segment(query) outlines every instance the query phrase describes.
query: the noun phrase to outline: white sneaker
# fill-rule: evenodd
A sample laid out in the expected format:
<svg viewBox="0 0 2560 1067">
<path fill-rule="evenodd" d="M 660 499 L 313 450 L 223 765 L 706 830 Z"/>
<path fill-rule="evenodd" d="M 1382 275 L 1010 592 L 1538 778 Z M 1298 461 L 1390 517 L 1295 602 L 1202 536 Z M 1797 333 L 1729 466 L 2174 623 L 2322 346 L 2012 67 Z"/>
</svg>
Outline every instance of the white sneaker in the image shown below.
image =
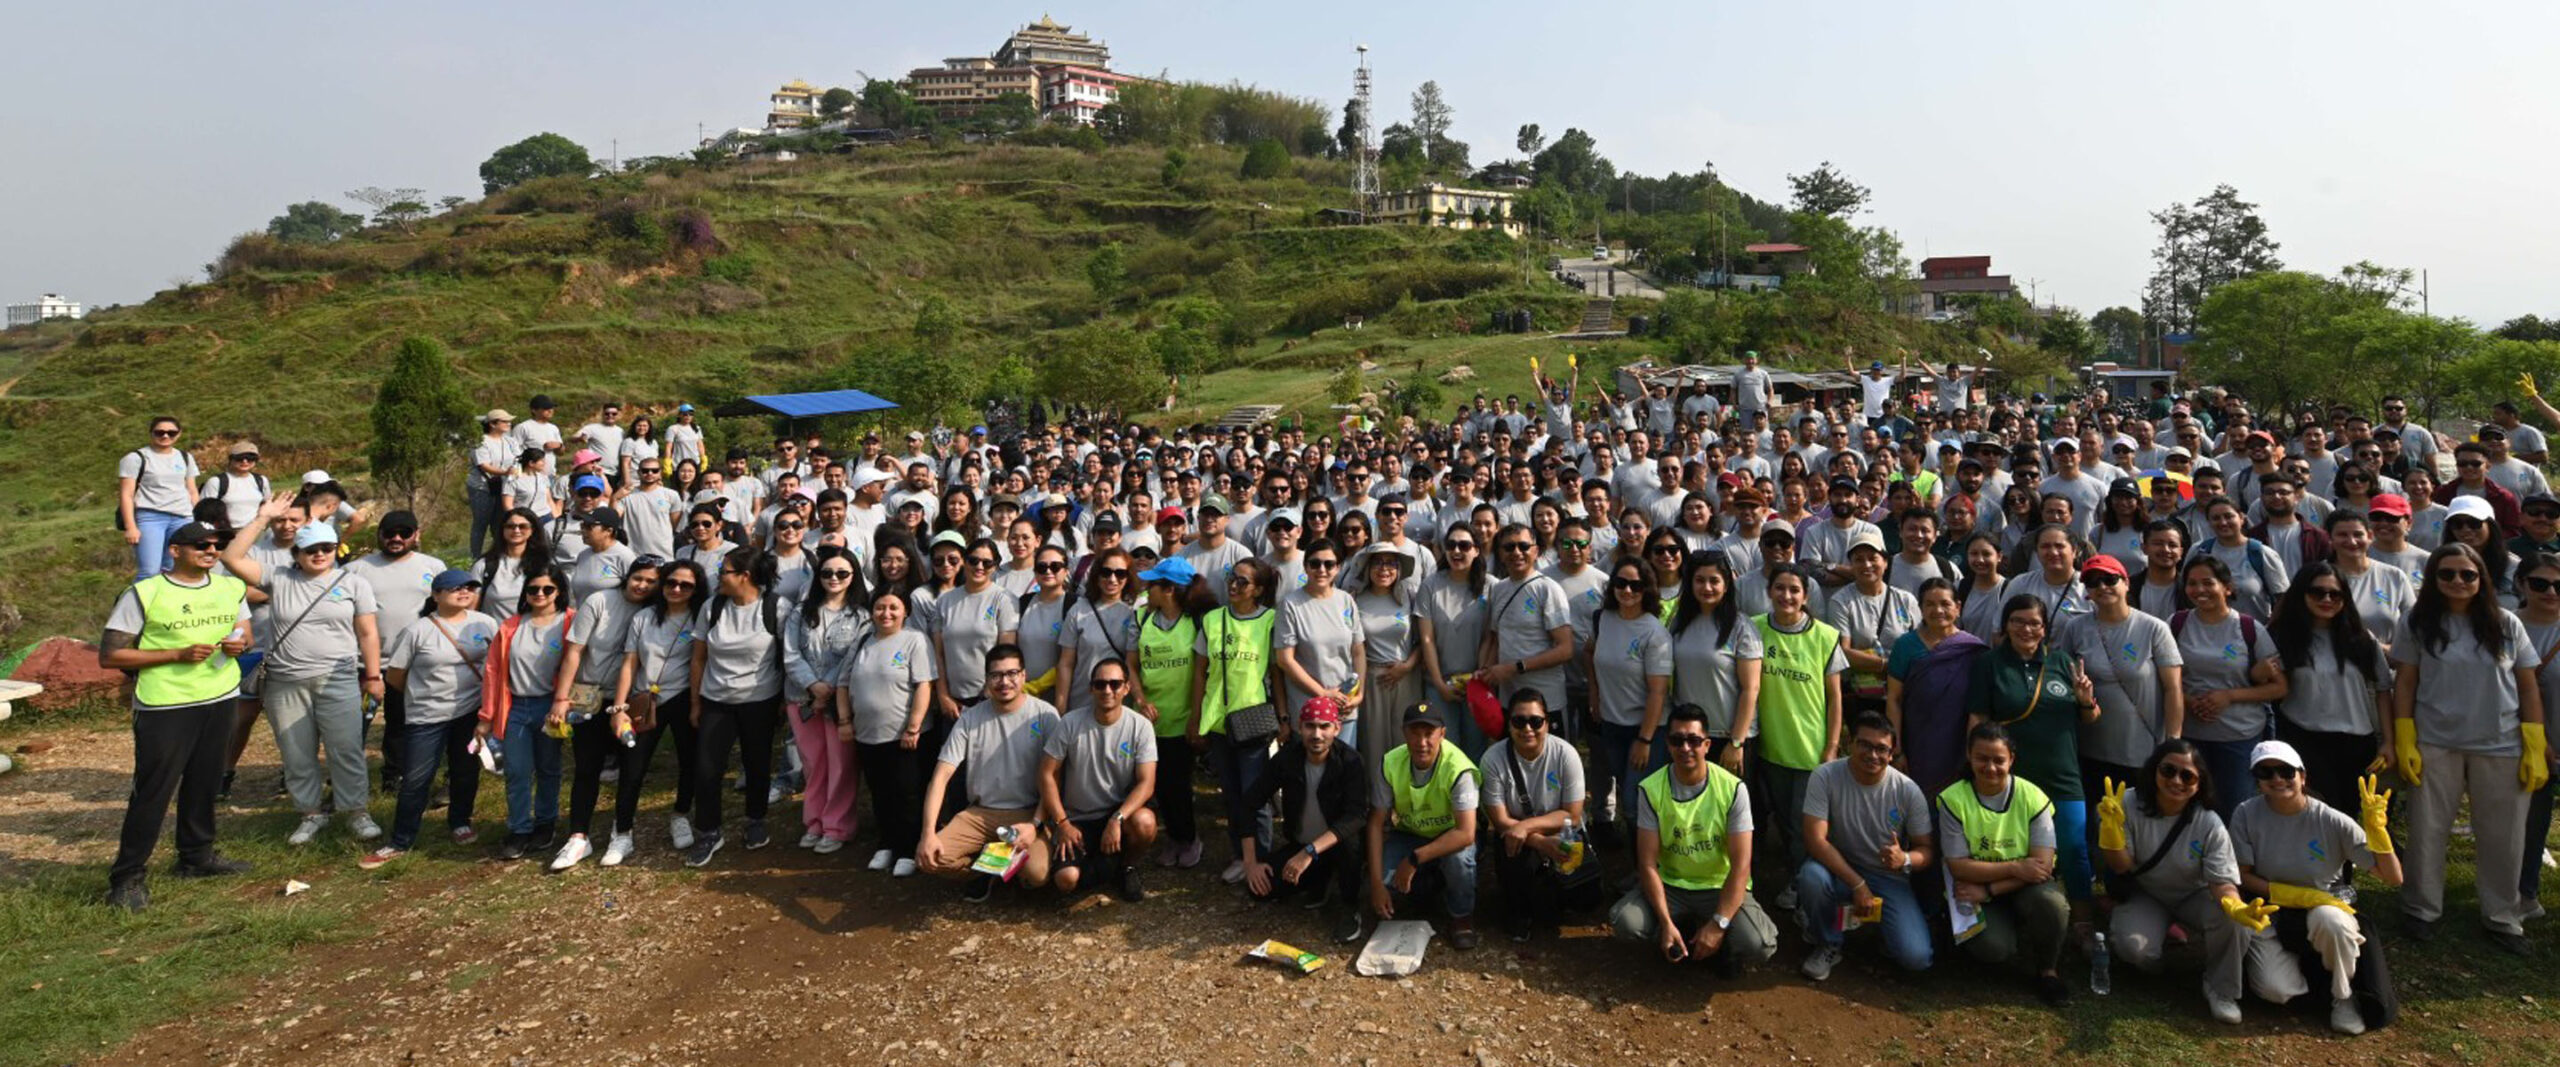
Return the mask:
<svg viewBox="0 0 2560 1067">
<path fill-rule="evenodd" d="M 695 842 L 695 832 L 688 816 L 681 814 L 675 814 L 670 817 L 669 829 L 672 846 L 679 850 L 689 849 Z"/>
<path fill-rule="evenodd" d="M 890 869 L 894 858 L 893 853 L 886 849 L 880 849 L 873 854 L 868 863 L 867 868 L 872 871 L 885 871 Z"/>
<path fill-rule="evenodd" d="M 788 800 L 791 795 L 790 789 L 777 780 L 768 787 L 768 805 L 779 805 Z"/>
<path fill-rule="evenodd" d="M 599 781 L 605 783 L 619 783 L 619 769 L 618 765 L 609 764 L 600 770 Z"/>
<path fill-rule="evenodd" d="M 1838 946 L 1816 946 L 1802 964 L 1800 970 L 1807 979 L 1818 982 L 1826 981 L 1842 958 L 1842 951 Z"/>
<path fill-rule="evenodd" d="M 2242 1009 L 2236 1000 L 2221 998 L 2207 990 L 2205 997 L 2211 1016 L 2218 1022 L 2234 1025 L 2240 1024 L 2243 1020 Z"/>
<path fill-rule="evenodd" d="M 297 827 L 287 838 L 288 844 L 294 846 L 307 845 L 326 827 L 328 820 L 325 815 L 311 814 L 303 817 Z"/>
<path fill-rule="evenodd" d="M 1243 861 L 1239 858 L 1232 861 L 1220 874 L 1221 881 L 1227 884 L 1236 884 L 1242 881 L 1245 873 Z"/>
<path fill-rule="evenodd" d="M 383 837 L 383 829 L 365 813 L 359 812 L 351 815 L 348 820 L 349 830 L 358 841 L 371 841 Z"/>
<path fill-rule="evenodd" d="M 607 848 L 600 861 L 600 866 L 613 867 L 623 864 L 635 850 L 635 842 L 632 834 L 625 832 L 616 832 L 611 837 Z"/>
<path fill-rule="evenodd" d="M 821 836 L 817 844 L 812 847 L 813 852 L 820 855 L 831 854 L 843 849 L 845 844 L 841 839 Z"/>
<path fill-rule="evenodd" d="M 2338 1033 L 2352 1036 L 2366 1033 L 2366 1027 L 2354 997 L 2334 998 L 2330 1021 L 2331 1028 Z"/>
<path fill-rule="evenodd" d="M 910 858 L 903 858 L 895 861 L 893 872 L 893 877 L 902 878 L 910 877 L 916 874 L 919 868 L 916 862 Z"/>
<path fill-rule="evenodd" d="M 585 834 L 572 834 L 561 848 L 550 865 L 552 871 L 565 871 L 574 867 L 593 852 Z"/>
<path fill-rule="evenodd" d="M 816 848 L 822 839 L 822 835 L 813 829 L 804 833 L 803 837 L 799 839 L 798 847 L 805 849 L 811 849 Z"/>
</svg>

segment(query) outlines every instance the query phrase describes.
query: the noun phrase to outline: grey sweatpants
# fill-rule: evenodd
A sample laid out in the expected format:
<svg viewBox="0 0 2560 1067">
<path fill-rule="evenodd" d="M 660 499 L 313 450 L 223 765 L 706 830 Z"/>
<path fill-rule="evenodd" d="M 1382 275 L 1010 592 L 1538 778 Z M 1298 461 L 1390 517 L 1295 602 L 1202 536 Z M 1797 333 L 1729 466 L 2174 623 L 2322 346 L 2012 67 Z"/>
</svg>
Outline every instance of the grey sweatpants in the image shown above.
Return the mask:
<svg viewBox="0 0 2560 1067">
<path fill-rule="evenodd" d="M 282 758 L 286 788 L 297 810 L 306 815 L 322 812 L 325 787 L 333 790 L 336 810 L 342 813 L 364 813 L 368 807 L 370 782 L 364 745 L 365 726 L 357 665 L 350 660 L 326 674 L 295 678 L 263 677 L 262 705 Z"/>
</svg>

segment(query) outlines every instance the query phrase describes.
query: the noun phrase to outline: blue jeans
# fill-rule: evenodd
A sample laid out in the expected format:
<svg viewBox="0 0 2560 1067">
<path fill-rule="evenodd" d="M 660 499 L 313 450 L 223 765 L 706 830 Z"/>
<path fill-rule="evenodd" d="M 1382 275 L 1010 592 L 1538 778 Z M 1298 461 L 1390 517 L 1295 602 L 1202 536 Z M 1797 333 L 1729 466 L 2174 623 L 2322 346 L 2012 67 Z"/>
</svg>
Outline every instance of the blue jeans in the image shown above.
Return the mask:
<svg viewBox="0 0 2560 1067">
<path fill-rule="evenodd" d="M 413 723 L 400 727 L 405 754 L 396 806 L 388 843 L 390 847 L 404 850 L 414 847 L 429 803 L 435 776 L 455 733 L 467 735 L 476 729 L 476 716 L 466 715 L 448 721 L 421 724 Z M 458 760 L 450 771 L 452 794 L 447 816 L 449 826 L 462 827 L 471 822 L 481 768 L 476 760 Z"/>
<path fill-rule="evenodd" d="M 1616 820 L 1632 820 L 1642 775 L 1629 773 L 1628 766 L 1640 729 L 1637 725 L 1619 725 L 1603 721 L 1598 727 L 1593 753 L 1590 794 L 1599 797 L 1606 786 L 1615 796 L 1614 805 L 1608 813 Z M 1667 758 L 1667 737 L 1659 724 L 1647 762 L 1645 774 L 1665 765 Z"/>
<path fill-rule="evenodd" d="M 2057 840 L 2056 870 L 2070 900 L 2078 901 L 2090 899 L 2092 894 L 2093 872 L 2087 821 L 2088 805 L 2085 800 L 2053 800 L 2054 824 Z"/>
<path fill-rule="evenodd" d="M 2526 816 L 2524 850 L 2521 870 L 2520 899 L 2528 911 L 2539 904 L 2542 869 L 2542 858 L 2553 817 L 2555 791 L 2560 791 L 2560 784 L 2554 784 L 2535 794 L 2529 801 Z"/>
<path fill-rule="evenodd" d="M 1453 919 L 1470 919 L 1477 903 L 1476 846 L 1471 845 L 1432 862 L 1428 867 L 1440 875 L 1442 882 L 1442 901 L 1446 912 Z M 1429 839 L 1397 830 L 1388 830 L 1382 842 L 1381 871 L 1376 874 L 1379 885 L 1388 885 L 1389 878 L 1402 862 L 1429 843 Z"/>
<path fill-rule="evenodd" d="M 551 694 L 512 697 L 506 731 L 501 741 L 508 830 L 511 834 L 532 834 L 557 822 L 562 771 L 563 742 L 542 732 L 553 698 Z"/>
<path fill-rule="evenodd" d="M 1472 711 L 1463 697 L 1453 700 L 1442 696 L 1425 682 L 1425 699 L 1442 713 L 1448 724 L 1448 742 L 1454 744 L 1472 760 L 1481 761 L 1483 754 L 1498 737 L 1488 737 L 1476 722 Z"/>
<path fill-rule="evenodd" d="M 180 527 L 192 520 L 187 514 L 137 508 L 134 514 L 135 527 L 140 531 L 140 541 L 134 545 L 138 580 L 162 573 L 168 567 L 168 542 L 171 535 Z"/>
<path fill-rule="evenodd" d="M 1250 835 L 1255 841 L 1260 854 L 1268 855 L 1273 842 L 1272 825 L 1268 806 L 1249 811 L 1243 810 L 1247 792 L 1261 776 L 1270 760 L 1270 739 L 1249 743 L 1237 743 L 1223 731 L 1210 735 L 1209 760 L 1218 782 L 1230 839 L 1236 846 L 1236 856 L 1242 857 L 1241 843 Z"/>
<path fill-rule="evenodd" d="M 2216 813 L 2228 824 L 2240 802 L 2255 793 L 2248 755 L 2255 740 L 2227 741 L 2195 740 L 2194 744 L 2205 770 L 2210 774 L 2217 800 Z M 2057 819 L 2057 834 L 2061 830 Z"/>
<path fill-rule="evenodd" d="M 1934 955 L 1928 917 L 1920 907 L 1908 881 L 1857 868 L 1873 894 L 1882 901 L 1881 930 L 1887 955 L 1907 972 L 1921 972 L 1932 966 Z M 1853 896 L 1847 884 L 1821 863 L 1808 859 L 1794 881 L 1800 921 L 1808 939 L 1822 945 L 1838 947 L 1844 934 L 1833 925 L 1837 910 L 1851 902 Z"/>
</svg>

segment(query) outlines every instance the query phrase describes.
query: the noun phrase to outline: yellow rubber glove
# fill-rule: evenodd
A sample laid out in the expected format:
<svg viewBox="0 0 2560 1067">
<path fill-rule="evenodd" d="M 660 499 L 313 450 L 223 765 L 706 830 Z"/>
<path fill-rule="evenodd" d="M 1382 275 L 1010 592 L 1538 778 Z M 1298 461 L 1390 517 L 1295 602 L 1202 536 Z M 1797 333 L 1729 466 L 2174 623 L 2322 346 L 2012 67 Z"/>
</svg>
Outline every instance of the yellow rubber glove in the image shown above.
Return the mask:
<svg viewBox="0 0 2560 1067">
<path fill-rule="evenodd" d="M 2338 908 L 2350 914 L 2355 914 L 2354 908 L 2342 900 L 2326 892 L 2306 887 L 2271 882 L 2267 898 L 2279 906 L 2305 910 L 2324 905 Z"/>
<path fill-rule="evenodd" d="M 2520 727 L 2524 749 L 2519 771 L 2519 782 L 2527 793 L 2541 791 L 2549 782 L 2549 752 L 2544 723 L 2523 723 Z"/>
<path fill-rule="evenodd" d="M 1033 696 L 1043 696 L 1058 683 L 1057 673 L 1054 667 L 1042 675 L 1025 683 L 1025 690 Z"/>
<path fill-rule="evenodd" d="M 2394 719 L 2393 728 L 2395 757 L 2401 777 L 2412 786 L 2421 784 L 2422 762 L 2418 747 L 2415 723 L 2413 718 Z"/>
<path fill-rule="evenodd" d="M 2229 897 L 2218 897 L 2217 901 L 2221 908 L 2236 925 L 2252 931 L 2263 931 L 2269 926 L 2273 914 L 2280 909 L 2278 905 L 2268 903 L 2263 897 L 2253 901 L 2240 899 L 2237 895 Z"/>
<path fill-rule="evenodd" d="M 2378 789 L 2378 775 L 2367 775 L 2359 778 L 2360 823 L 2367 836 L 2369 850 L 2377 855 L 2391 854 L 2394 849 L 2387 822 L 2389 802 L 2393 794 L 2389 791 Z"/>
<path fill-rule="evenodd" d="M 2516 385 L 2527 397 L 2534 397 L 2539 395 L 2536 380 L 2530 372 L 2519 374 Z"/>
<path fill-rule="evenodd" d="M 2128 847 L 2123 800 L 2126 786 L 2110 777 L 2103 779 L 2103 791 L 2097 806 L 2098 825 L 2097 834 L 2097 847 L 2103 851 L 2123 851 Z"/>
</svg>

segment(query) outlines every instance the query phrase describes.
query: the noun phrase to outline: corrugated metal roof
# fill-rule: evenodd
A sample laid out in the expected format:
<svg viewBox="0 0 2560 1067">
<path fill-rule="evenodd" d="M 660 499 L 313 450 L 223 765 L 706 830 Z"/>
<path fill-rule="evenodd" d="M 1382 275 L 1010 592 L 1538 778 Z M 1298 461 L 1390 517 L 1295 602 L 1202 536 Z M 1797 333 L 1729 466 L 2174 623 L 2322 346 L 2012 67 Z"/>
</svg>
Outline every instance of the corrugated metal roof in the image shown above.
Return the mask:
<svg viewBox="0 0 2560 1067">
<path fill-rule="evenodd" d="M 900 405 L 860 390 L 849 389 L 806 393 L 748 396 L 735 404 L 723 406 L 716 414 L 729 415 L 768 412 L 794 418 L 805 418 L 858 413 L 898 408 Z"/>
</svg>

